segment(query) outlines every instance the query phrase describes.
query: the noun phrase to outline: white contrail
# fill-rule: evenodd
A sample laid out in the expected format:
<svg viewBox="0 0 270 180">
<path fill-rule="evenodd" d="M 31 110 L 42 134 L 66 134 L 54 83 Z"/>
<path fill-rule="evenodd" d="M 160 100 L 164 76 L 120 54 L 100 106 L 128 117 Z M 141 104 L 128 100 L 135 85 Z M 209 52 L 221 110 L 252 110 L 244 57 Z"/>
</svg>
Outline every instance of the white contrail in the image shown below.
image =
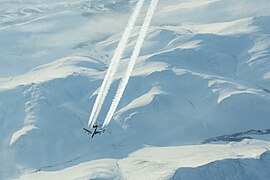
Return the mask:
<svg viewBox="0 0 270 180">
<path fill-rule="evenodd" d="M 152 0 L 150 5 L 147 11 L 147 13 L 143 24 L 136 44 L 126 71 L 124 76 L 122 80 L 121 81 L 114 99 L 108 113 L 104 122 L 103 127 L 104 128 L 108 125 L 111 120 L 118 105 L 122 97 L 124 91 L 128 82 L 130 76 L 133 70 L 136 60 L 137 60 L 141 50 L 142 45 L 144 41 L 154 13 L 156 8 L 159 1 L 160 0 Z"/>
<path fill-rule="evenodd" d="M 131 17 L 120 41 L 112 59 L 100 89 L 99 93 L 96 100 L 91 113 L 88 124 L 89 127 L 92 128 L 96 121 L 108 92 L 111 85 L 113 81 L 113 77 L 116 71 L 117 71 L 118 65 L 129 38 L 132 30 L 143 6 L 144 2 L 144 0 L 139 0 Z"/>
</svg>

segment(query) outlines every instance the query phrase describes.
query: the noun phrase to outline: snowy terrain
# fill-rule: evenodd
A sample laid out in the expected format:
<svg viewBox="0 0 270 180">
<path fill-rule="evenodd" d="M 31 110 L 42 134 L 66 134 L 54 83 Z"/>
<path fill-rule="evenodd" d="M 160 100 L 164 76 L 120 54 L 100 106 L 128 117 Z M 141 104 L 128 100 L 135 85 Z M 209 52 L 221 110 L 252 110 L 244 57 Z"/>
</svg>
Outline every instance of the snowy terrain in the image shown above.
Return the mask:
<svg viewBox="0 0 270 180">
<path fill-rule="evenodd" d="M 270 179 L 270 41 L 270 0 L 160 0 L 143 48 L 123 97 L 106 133 L 91 139 L 81 129 L 87 127 L 88 119 L 99 89 L 119 40 L 135 5 L 136 0 L 83 0 L 79 1 L 67 0 L 54 1 L 50 0 L 12 0 L 0 0 L 0 179 L 189 179 L 233 179 L 237 180 L 256 179 Z M 145 6 L 127 47 L 98 122 L 102 124 L 134 47 L 147 6 Z"/>
</svg>

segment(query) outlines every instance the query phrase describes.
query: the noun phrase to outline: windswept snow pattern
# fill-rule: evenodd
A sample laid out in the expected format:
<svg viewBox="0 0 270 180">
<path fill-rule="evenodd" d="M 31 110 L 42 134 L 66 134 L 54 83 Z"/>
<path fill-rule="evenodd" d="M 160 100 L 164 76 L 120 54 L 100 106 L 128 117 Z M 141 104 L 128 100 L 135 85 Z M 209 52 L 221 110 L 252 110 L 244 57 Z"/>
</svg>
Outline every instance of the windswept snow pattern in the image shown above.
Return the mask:
<svg viewBox="0 0 270 180">
<path fill-rule="evenodd" d="M 106 117 L 104 123 L 102 127 L 104 128 L 107 127 L 111 120 L 119 103 L 121 99 L 129 79 L 132 72 L 137 59 L 139 55 L 149 27 L 153 16 L 157 5 L 159 1 L 160 0 L 152 0 L 148 10 L 143 24 L 136 43 L 135 48 L 131 56 L 130 61 L 128 64 L 128 66 L 123 78 L 122 79 L 119 86 L 114 99 L 113 100 L 112 104 Z"/>
<path fill-rule="evenodd" d="M 159 1 L 139 54 L 121 99 L 105 132 L 92 138 L 86 135 L 82 129 L 88 126 L 89 112 L 94 105 L 110 64 L 132 13 L 138 2 L 137 0 L 69 0 L 9 1 L 5 0 L 0 3 L 0 179 L 154 179 L 208 179 L 212 176 L 218 179 L 234 179 L 241 180 L 246 178 L 269 180 L 269 170 L 270 88 L 270 10 L 269 0 L 173 0 Z M 145 1 L 119 62 L 118 69 L 112 79 L 112 84 L 98 116 L 97 124 L 103 123 L 119 85 L 126 72 L 146 14 L 151 1 Z"/>
</svg>

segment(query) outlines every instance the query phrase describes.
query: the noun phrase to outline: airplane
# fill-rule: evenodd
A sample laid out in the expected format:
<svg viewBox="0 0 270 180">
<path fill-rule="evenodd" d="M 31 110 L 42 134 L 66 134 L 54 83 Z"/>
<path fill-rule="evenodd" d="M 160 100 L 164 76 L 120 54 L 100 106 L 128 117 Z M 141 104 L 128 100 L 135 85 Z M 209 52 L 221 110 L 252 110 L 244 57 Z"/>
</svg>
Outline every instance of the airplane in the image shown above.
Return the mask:
<svg viewBox="0 0 270 180">
<path fill-rule="evenodd" d="M 92 132 L 89 130 L 85 128 L 82 128 L 86 131 L 84 132 L 88 134 L 88 135 L 91 134 L 91 138 L 93 138 L 95 134 L 100 134 L 105 132 L 105 129 L 101 129 L 101 127 L 100 130 L 96 129 L 100 127 L 97 125 L 94 125 L 94 127 L 93 125 L 94 131 Z"/>
</svg>

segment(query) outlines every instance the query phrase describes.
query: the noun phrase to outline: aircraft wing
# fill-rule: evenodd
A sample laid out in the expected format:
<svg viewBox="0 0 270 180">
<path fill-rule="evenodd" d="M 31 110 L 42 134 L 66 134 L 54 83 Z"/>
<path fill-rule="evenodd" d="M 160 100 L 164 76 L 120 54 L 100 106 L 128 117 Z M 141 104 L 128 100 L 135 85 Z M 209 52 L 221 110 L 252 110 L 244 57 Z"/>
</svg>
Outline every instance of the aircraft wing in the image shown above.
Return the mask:
<svg viewBox="0 0 270 180">
<path fill-rule="evenodd" d="M 85 128 L 82 129 L 86 130 L 84 131 L 91 134 L 93 133 L 89 130 Z"/>
</svg>

